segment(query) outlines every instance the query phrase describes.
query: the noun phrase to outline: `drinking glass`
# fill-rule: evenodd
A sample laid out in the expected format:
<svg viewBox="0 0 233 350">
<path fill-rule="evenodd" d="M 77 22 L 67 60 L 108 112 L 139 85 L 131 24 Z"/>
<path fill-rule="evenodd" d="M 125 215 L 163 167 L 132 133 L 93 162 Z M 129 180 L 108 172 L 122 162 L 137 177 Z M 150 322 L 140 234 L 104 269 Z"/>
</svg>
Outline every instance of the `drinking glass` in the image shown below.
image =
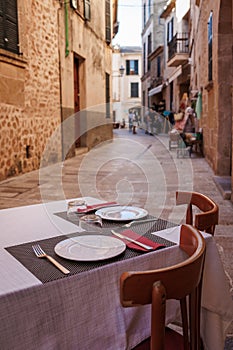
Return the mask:
<svg viewBox="0 0 233 350">
<path fill-rule="evenodd" d="M 81 217 L 80 218 L 79 220 L 81 228 L 86 227 L 85 224 L 85 223 L 90 224 L 96 224 L 100 226 L 101 228 L 102 226 L 102 218 L 100 216 L 93 214 L 87 214 L 89 215 L 85 215 Z M 81 224 L 84 223 L 84 225 Z"/>
<path fill-rule="evenodd" d="M 72 200 L 74 201 L 69 201 L 67 207 L 67 215 L 69 218 L 76 217 L 77 217 L 78 212 L 78 208 L 83 208 L 81 207 L 85 208 L 86 206 L 86 202 L 83 200 Z"/>
</svg>

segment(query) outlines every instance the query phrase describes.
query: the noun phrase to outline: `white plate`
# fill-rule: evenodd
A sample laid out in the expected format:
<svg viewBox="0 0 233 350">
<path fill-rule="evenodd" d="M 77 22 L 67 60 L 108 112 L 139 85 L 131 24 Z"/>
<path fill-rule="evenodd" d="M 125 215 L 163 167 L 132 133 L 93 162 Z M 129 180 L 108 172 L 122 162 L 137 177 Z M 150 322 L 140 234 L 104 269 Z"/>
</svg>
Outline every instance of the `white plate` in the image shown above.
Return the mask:
<svg viewBox="0 0 233 350">
<path fill-rule="evenodd" d="M 57 244 L 54 249 L 56 254 L 64 258 L 77 261 L 92 261 L 103 260 L 111 258 L 116 256 L 122 253 L 126 248 L 126 246 L 124 242 L 116 238 L 102 235 L 84 235 L 70 238 L 62 241 Z"/>
<path fill-rule="evenodd" d="M 109 220 L 120 221 L 126 221 L 139 219 L 144 217 L 148 215 L 148 212 L 144 209 L 136 207 L 130 206 L 116 206 L 114 207 L 108 207 L 100 209 L 95 212 L 95 214 L 99 216 L 103 219 Z"/>
</svg>

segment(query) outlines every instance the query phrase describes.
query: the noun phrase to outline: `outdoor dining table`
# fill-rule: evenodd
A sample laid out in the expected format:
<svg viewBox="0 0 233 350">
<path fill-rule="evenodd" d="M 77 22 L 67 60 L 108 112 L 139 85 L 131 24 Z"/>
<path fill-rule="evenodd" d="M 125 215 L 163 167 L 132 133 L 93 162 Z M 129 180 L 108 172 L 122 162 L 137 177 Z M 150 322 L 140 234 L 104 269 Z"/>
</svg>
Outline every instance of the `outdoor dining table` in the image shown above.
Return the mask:
<svg viewBox="0 0 233 350">
<path fill-rule="evenodd" d="M 0 350 L 30 349 L 95 350 L 121 350 L 130 349 L 150 335 L 150 305 L 126 309 L 121 306 L 119 296 L 119 277 L 125 271 L 154 269 L 176 263 L 184 259 L 184 254 L 179 248 L 179 240 L 180 226 L 170 225 L 154 233 L 153 235 L 172 243 L 165 248 L 144 253 L 133 253 L 126 258 L 121 255 L 108 261 L 94 262 L 84 264 L 67 260 L 60 257 L 56 257 L 63 265 L 71 270 L 70 275 L 64 275 L 46 259 L 38 259 L 33 253 L 31 247 L 34 243 L 40 243 L 49 249 L 59 242 L 74 234 L 82 233 L 83 228 L 65 218 L 63 214 L 66 213 L 67 201 L 63 200 L 54 202 L 0 210 Z M 231 297 L 223 268 L 214 239 L 210 234 L 203 234 L 206 240 L 207 247 L 204 272 L 201 318 L 201 333 L 206 350 L 223 349 L 227 328 L 232 320 L 233 308 Z M 178 302 L 172 301 L 167 304 L 167 313 L 166 317 L 167 323 L 177 320 Z M 102 201 L 86 196 L 85 201 L 90 204 L 101 203 Z"/>
</svg>

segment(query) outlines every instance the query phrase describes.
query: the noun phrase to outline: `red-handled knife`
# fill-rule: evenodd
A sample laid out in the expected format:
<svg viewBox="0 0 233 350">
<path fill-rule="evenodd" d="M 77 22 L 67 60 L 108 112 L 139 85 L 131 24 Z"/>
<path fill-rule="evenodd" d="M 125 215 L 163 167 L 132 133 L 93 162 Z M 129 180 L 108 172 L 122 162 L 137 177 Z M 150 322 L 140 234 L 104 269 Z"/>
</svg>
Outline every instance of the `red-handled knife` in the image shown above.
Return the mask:
<svg viewBox="0 0 233 350">
<path fill-rule="evenodd" d="M 108 203 L 104 203 L 93 205 L 87 205 L 86 208 L 78 208 L 77 211 L 79 213 L 86 213 L 94 211 L 98 209 L 99 209 L 106 207 L 116 206 L 120 205 L 115 202 L 106 202 Z"/>
</svg>

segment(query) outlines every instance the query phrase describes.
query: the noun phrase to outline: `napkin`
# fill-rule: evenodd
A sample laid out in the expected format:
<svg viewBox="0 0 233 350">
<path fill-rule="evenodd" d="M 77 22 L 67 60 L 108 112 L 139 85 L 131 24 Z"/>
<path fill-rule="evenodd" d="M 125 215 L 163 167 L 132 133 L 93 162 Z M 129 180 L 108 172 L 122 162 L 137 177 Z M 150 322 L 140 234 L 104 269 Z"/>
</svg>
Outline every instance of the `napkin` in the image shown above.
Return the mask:
<svg viewBox="0 0 233 350">
<path fill-rule="evenodd" d="M 138 241 L 145 244 L 152 246 L 154 250 L 165 247 L 165 245 L 158 243 L 154 242 L 151 240 L 143 236 L 142 236 L 131 230 L 128 229 L 123 231 L 122 230 L 121 234 L 128 237 Z M 148 252 L 148 250 L 135 244 L 135 243 L 122 239 L 124 241 L 128 248 L 134 249 L 135 250 L 144 251 Z"/>
<path fill-rule="evenodd" d="M 108 207 L 113 206 L 118 204 L 115 202 L 104 202 L 106 203 L 102 203 L 94 205 L 88 205 L 84 208 L 78 208 L 77 211 L 79 213 L 86 213 L 91 212 L 98 209 L 106 207 Z"/>
</svg>

